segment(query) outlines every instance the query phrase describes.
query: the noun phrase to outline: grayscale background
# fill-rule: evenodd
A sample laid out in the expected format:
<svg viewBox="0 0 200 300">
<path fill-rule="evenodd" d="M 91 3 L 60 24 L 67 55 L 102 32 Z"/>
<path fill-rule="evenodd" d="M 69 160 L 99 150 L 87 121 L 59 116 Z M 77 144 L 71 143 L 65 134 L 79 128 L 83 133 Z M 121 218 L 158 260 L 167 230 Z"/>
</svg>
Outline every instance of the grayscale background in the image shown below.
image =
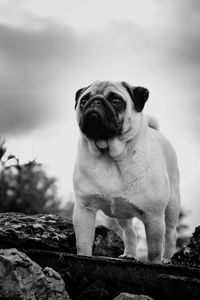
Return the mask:
<svg viewBox="0 0 200 300">
<path fill-rule="evenodd" d="M 76 152 L 78 133 L 74 108 L 74 95 L 76 90 L 89 84 L 96 79 L 123 80 L 135 85 L 143 85 L 149 89 L 150 97 L 145 108 L 145 112 L 155 115 L 159 121 L 161 130 L 169 139 L 177 151 L 181 175 L 181 194 L 183 207 L 190 212 L 187 216 L 190 232 L 194 231 L 194 226 L 199 225 L 200 207 L 200 55 L 200 0 L 47 0 L 0 0 L 0 135 L 6 139 L 8 151 L 19 157 L 21 162 L 33 159 L 45 164 L 48 173 L 58 178 L 58 191 L 64 206 L 72 194 L 72 173 Z"/>
</svg>

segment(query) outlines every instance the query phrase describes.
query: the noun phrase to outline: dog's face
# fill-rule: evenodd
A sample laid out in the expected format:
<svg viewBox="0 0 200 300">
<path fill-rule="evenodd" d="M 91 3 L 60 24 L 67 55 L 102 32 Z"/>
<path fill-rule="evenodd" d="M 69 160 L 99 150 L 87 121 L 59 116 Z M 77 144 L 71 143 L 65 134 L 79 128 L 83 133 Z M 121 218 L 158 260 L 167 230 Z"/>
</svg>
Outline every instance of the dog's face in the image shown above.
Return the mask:
<svg viewBox="0 0 200 300">
<path fill-rule="evenodd" d="M 76 94 L 76 102 L 75 107 L 77 110 L 77 118 L 81 132 L 88 138 L 96 141 L 101 140 L 107 140 L 114 137 L 122 135 L 127 131 L 132 123 L 133 119 L 137 120 L 148 98 L 149 93 L 147 89 L 142 87 L 132 87 L 125 82 L 96 81 L 88 87 L 78 90 Z"/>
</svg>

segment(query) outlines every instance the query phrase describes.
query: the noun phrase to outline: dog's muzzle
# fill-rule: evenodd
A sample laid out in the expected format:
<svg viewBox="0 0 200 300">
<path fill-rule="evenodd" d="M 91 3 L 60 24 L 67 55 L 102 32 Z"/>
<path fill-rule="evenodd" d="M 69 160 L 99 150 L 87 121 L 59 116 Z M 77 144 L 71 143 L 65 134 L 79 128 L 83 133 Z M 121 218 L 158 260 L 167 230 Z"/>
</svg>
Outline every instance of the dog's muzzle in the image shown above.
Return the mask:
<svg viewBox="0 0 200 300">
<path fill-rule="evenodd" d="M 115 110 L 108 100 L 102 95 L 97 95 L 88 100 L 82 108 L 82 112 L 79 125 L 82 132 L 89 138 L 96 140 L 106 140 L 119 134 L 121 129 L 121 123 L 118 118 L 117 114 Z"/>
</svg>

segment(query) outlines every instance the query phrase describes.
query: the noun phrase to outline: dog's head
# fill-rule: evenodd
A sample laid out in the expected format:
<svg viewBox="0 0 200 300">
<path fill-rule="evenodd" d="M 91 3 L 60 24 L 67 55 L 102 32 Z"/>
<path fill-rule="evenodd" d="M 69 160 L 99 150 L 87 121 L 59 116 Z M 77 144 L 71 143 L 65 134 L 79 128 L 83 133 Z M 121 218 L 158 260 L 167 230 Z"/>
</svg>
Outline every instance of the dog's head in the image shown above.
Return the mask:
<svg viewBox="0 0 200 300">
<path fill-rule="evenodd" d="M 142 87 L 133 87 L 125 82 L 121 82 L 97 81 L 87 87 L 80 89 L 76 92 L 75 102 L 75 107 L 77 110 L 77 118 L 81 132 L 88 138 L 96 141 L 101 140 L 106 140 L 121 135 L 128 130 L 130 120 L 132 120 L 134 115 L 136 119 L 144 107 L 145 103 L 148 99 L 149 93 L 147 89 Z"/>
</svg>

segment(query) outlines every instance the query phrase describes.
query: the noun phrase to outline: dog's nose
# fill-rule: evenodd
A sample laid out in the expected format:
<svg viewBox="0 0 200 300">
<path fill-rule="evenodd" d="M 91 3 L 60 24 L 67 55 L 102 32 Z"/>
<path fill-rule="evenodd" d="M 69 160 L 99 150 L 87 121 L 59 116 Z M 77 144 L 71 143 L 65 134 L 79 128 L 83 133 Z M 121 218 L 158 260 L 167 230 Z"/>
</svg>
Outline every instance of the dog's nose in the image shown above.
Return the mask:
<svg viewBox="0 0 200 300">
<path fill-rule="evenodd" d="M 93 111 L 95 112 L 91 112 L 88 117 L 88 121 L 93 128 L 96 127 L 98 127 L 101 123 L 101 118 L 100 116 L 97 112 Z"/>
</svg>

